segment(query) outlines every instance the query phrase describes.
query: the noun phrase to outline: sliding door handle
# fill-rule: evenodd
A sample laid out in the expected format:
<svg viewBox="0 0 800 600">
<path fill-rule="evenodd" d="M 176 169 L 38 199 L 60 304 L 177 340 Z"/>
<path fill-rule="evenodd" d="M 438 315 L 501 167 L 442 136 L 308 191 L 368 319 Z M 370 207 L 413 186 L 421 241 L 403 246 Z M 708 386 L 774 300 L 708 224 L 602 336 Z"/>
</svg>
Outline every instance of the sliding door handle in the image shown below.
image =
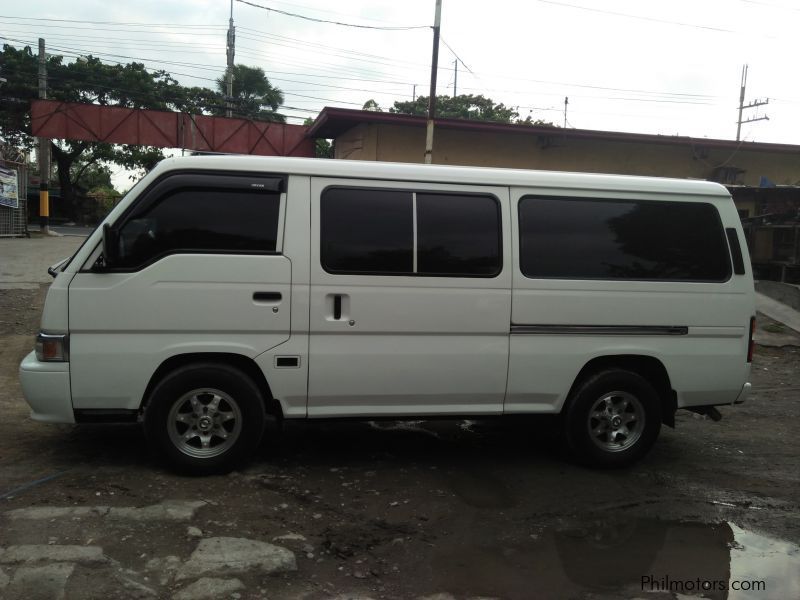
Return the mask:
<svg viewBox="0 0 800 600">
<path fill-rule="evenodd" d="M 333 302 L 333 320 L 340 320 L 342 315 L 342 296 L 339 294 L 334 295 Z"/>
</svg>

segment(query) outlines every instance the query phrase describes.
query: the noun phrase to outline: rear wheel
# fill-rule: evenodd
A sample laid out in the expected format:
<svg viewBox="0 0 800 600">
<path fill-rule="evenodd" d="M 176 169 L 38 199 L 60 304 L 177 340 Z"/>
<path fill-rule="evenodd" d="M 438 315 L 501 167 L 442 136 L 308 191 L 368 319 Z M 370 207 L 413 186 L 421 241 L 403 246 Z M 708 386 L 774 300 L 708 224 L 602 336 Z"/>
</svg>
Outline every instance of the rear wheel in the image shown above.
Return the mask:
<svg viewBox="0 0 800 600">
<path fill-rule="evenodd" d="M 659 395 L 650 383 L 637 373 L 621 369 L 610 369 L 593 374 L 583 381 L 569 400 L 565 415 L 565 432 L 569 446 L 578 459 L 589 465 L 609 467 L 629 465 L 644 456 L 654 443 L 660 431 L 661 416 Z"/>
<path fill-rule="evenodd" d="M 265 425 L 264 401 L 261 392 L 252 380 L 242 372 L 228 365 L 212 363 L 204 363 L 181 367 L 165 376 L 154 388 L 146 409 L 144 423 L 148 439 L 157 452 L 165 457 L 173 467 L 180 471 L 195 474 L 208 474 L 228 471 L 250 455 L 259 444 Z"/>
</svg>

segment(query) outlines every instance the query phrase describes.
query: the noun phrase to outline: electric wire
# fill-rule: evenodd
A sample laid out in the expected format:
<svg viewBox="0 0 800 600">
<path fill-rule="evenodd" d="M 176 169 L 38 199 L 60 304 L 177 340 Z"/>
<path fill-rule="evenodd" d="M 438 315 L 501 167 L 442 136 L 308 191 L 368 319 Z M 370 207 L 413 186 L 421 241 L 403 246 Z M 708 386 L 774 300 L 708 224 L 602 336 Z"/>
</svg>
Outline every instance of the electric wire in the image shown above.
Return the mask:
<svg viewBox="0 0 800 600">
<path fill-rule="evenodd" d="M 167 27 L 175 27 L 176 23 L 169 23 L 131 22 L 107 21 L 96 21 L 86 20 L 64 19 L 47 18 L 39 17 L 24 17 L 4 15 L 0 15 L 0 18 L 18 20 L 24 20 L 71 23 L 94 24 L 107 24 L 125 26 L 136 26 L 159 27 L 163 26 Z M 180 27 L 197 28 L 217 28 L 226 29 L 225 25 L 195 25 L 189 24 L 185 25 L 181 24 Z"/>
<path fill-rule="evenodd" d="M 536 2 L 563 7 L 597 13 L 658 23 L 663 24 L 667 24 L 725 33 L 733 33 L 738 34 L 740 32 L 729 29 L 713 26 L 700 25 L 676 21 L 662 19 L 641 15 L 637 15 L 615 11 L 578 5 L 554 0 L 535 0 Z"/>
<path fill-rule="evenodd" d="M 444 40 L 443 36 L 440 35 L 440 40 L 451 52 L 454 56 L 466 69 L 469 73 L 474 75 L 473 71 L 464 62 L 458 55 L 452 47 Z"/>
<path fill-rule="evenodd" d="M 714 103 L 699 101 L 715 98 L 707 95 L 670 92 L 655 92 L 625 88 L 616 88 L 578 84 L 559 83 L 562 85 L 616 92 L 631 92 L 641 94 L 666 94 L 667 98 L 639 98 L 573 94 L 576 97 L 613 100 L 629 102 L 648 102 L 670 104 L 701 105 L 710 105 Z M 326 76 L 292 72 L 269 71 L 276 74 L 269 76 L 273 80 L 308 85 L 314 85 L 331 89 L 340 89 L 344 91 L 364 91 L 368 93 L 374 93 L 378 90 L 369 90 L 362 88 L 352 88 L 286 78 L 280 75 L 285 74 L 319 78 Z M 185 66 L 221 73 L 223 68 L 209 68 L 203 65 L 179 61 L 166 61 L 113 54 L 97 53 L 98 56 L 112 56 L 147 62 L 155 62 L 172 65 Z M 77 48 L 57 46 L 51 46 L 55 50 L 70 53 L 74 56 L 83 56 L 87 51 Z M 218 82 L 219 78 L 210 78 L 195 74 L 171 70 L 171 74 L 195 78 L 200 80 Z M 461 89 L 484 92 L 497 90 L 487 90 L 483 88 L 473 88 L 466 86 Z M 339 103 L 346 103 L 337 99 L 316 97 L 321 100 Z M 538 91 L 542 95 L 563 95 L 559 92 L 546 92 Z M 282 90 L 285 95 L 292 96 L 293 92 L 286 90 Z M 374 83 L 387 83 L 385 80 L 373 80 Z M 344 78 L 333 76 L 326 77 L 340 80 Z M 405 82 L 394 82 L 396 84 L 411 85 Z M 361 81 L 361 78 L 349 78 L 350 80 Z M 382 92 L 385 97 L 393 92 Z M 353 106 L 360 106 L 355 102 L 349 102 Z M 539 80 L 532 80 L 541 83 L 551 83 Z M 14 40 L 20 43 L 27 43 L 22 40 Z M 408 93 L 402 95 L 408 98 Z"/>
<path fill-rule="evenodd" d="M 496 78 L 532 83 L 584 88 L 618 92 L 624 92 L 653 95 L 667 97 L 719 98 L 710 95 L 679 92 L 668 92 L 645 90 L 630 88 L 620 88 L 605 86 L 599 86 L 558 81 L 541 80 L 501 75 L 492 75 Z M 157 59 L 137 58 L 121 55 L 106 53 L 103 55 L 155 62 L 164 62 L 164 64 L 174 64 L 180 66 L 194 66 L 198 68 L 208 70 L 206 66 L 182 61 L 161 61 Z M 373 78 L 363 78 L 364 81 L 384 83 L 386 81 Z M 393 83 L 410 86 L 410 82 L 406 81 L 396 82 Z M 487 92 L 503 91 L 501 90 L 480 88 Z M 449 68 L 440 67 L 444 71 L 453 71 Z M 303 76 L 312 76 L 304 72 Z M 463 65 L 467 65 L 459 58 Z M 306 65 L 311 63 L 301 63 Z"/>
<path fill-rule="evenodd" d="M 236 2 L 267 11 L 291 17 L 318 23 L 329 24 L 354 28 L 387 31 L 402 31 L 407 30 L 430 29 L 430 25 L 412 26 L 376 26 L 355 24 L 316 18 L 280 10 L 251 2 L 247 0 L 236 0 Z"/>
</svg>

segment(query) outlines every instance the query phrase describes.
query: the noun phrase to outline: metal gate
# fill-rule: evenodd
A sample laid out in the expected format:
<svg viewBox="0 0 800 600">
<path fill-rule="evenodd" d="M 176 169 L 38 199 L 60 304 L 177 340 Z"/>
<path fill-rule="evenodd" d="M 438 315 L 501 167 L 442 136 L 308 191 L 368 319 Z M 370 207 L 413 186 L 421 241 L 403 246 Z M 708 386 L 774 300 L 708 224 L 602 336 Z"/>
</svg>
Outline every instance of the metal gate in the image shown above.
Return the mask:
<svg viewBox="0 0 800 600">
<path fill-rule="evenodd" d="M 28 235 L 28 171 L 24 163 L 20 163 L 9 160 L 0 160 L 0 237 L 19 237 Z"/>
<path fill-rule="evenodd" d="M 28 236 L 27 221 L 27 169 L 25 164 L 7 160 L 0 159 L 0 237 L 15 237 Z"/>
</svg>

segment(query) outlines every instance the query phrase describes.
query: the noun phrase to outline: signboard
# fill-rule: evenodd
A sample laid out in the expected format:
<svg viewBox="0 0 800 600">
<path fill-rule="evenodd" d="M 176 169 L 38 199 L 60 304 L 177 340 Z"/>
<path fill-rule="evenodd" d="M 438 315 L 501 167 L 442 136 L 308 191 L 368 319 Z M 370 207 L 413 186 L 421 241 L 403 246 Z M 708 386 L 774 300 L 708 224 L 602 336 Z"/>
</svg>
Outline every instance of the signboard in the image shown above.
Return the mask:
<svg viewBox="0 0 800 600">
<path fill-rule="evenodd" d="M 19 208 L 18 189 L 18 175 L 16 170 L 0 167 L 0 205 L 6 206 L 12 208 Z"/>
</svg>

